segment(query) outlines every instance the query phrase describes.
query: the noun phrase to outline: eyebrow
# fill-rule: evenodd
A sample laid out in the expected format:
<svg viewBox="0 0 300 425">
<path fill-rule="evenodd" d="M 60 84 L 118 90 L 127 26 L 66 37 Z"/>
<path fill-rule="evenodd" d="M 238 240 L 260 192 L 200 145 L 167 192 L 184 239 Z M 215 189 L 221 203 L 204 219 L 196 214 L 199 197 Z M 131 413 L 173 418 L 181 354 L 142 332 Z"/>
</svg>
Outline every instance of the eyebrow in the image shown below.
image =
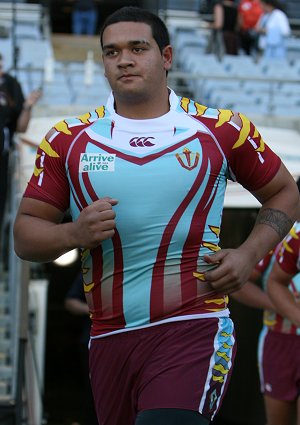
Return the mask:
<svg viewBox="0 0 300 425">
<path fill-rule="evenodd" d="M 143 39 L 141 40 L 133 40 L 128 42 L 127 44 L 130 46 L 143 45 L 150 46 L 150 43 L 147 41 Z M 113 43 L 111 43 L 103 46 L 103 50 L 113 48 L 115 48 L 117 44 Z"/>
</svg>

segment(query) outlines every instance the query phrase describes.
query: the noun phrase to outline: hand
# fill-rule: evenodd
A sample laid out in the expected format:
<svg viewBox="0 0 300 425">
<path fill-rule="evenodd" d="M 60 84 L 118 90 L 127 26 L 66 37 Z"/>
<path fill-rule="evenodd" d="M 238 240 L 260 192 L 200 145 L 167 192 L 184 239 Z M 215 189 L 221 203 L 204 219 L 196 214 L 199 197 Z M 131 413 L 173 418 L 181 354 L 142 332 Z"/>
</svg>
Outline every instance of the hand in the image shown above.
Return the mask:
<svg viewBox="0 0 300 425">
<path fill-rule="evenodd" d="M 101 242 L 114 236 L 115 222 L 115 213 L 112 208 L 112 206 L 118 204 L 117 200 L 107 197 L 96 201 L 82 210 L 77 220 L 73 223 L 75 226 L 75 236 L 79 246 L 85 248 L 91 249 L 96 247 L 101 244 Z"/>
<path fill-rule="evenodd" d="M 24 103 L 24 108 L 26 109 L 30 109 L 34 106 L 41 96 L 42 95 L 42 91 L 39 89 L 37 90 L 32 91 L 26 99 Z"/>
<path fill-rule="evenodd" d="M 249 256 L 244 251 L 237 249 L 225 249 L 211 255 L 205 255 L 204 260 L 209 264 L 215 264 L 219 266 L 214 269 L 204 273 L 204 278 L 215 290 L 226 293 L 230 293 L 241 288 L 244 283 L 246 282 L 250 275 L 254 265 L 249 260 Z"/>
</svg>

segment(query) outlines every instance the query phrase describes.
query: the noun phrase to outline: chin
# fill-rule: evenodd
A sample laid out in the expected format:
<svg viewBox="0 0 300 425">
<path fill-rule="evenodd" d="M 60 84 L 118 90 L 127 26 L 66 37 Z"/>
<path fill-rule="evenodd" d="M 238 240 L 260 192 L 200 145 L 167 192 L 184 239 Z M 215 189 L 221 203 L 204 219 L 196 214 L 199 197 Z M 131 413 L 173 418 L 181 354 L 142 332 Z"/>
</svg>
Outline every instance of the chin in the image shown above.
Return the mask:
<svg viewBox="0 0 300 425">
<path fill-rule="evenodd" d="M 137 89 L 130 89 L 126 90 L 119 90 L 114 92 L 115 96 L 115 97 L 119 98 L 123 101 L 132 102 L 139 102 L 143 101 L 148 98 L 147 92 L 145 90 Z"/>
</svg>

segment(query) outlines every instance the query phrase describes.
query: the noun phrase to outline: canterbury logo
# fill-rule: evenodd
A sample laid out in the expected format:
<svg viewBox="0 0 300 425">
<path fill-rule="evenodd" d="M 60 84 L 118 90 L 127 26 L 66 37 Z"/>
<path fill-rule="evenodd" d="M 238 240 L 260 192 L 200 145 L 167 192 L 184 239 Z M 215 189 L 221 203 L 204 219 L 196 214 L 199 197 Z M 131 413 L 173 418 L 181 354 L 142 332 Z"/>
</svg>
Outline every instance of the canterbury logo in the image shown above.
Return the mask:
<svg viewBox="0 0 300 425">
<path fill-rule="evenodd" d="M 152 139 L 153 141 L 154 137 L 135 137 L 131 139 L 129 143 L 130 143 L 131 146 L 136 147 L 150 147 L 156 145 L 150 141 Z"/>
<path fill-rule="evenodd" d="M 182 167 L 188 170 L 192 170 L 197 167 L 197 166 L 199 162 L 199 153 L 192 153 L 188 148 L 184 148 L 183 152 L 180 154 L 176 153 L 176 157 L 178 161 Z"/>
</svg>

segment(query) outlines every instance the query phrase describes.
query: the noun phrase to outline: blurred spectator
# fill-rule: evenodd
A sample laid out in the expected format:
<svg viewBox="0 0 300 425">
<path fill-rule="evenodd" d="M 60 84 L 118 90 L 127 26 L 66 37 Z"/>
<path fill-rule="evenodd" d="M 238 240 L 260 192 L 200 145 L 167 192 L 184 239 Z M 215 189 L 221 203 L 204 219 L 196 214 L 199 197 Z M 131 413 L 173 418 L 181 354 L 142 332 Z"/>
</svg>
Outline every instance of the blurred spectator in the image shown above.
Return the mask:
<svg viewBox="0 0 300 425">
<path fill-rule="evenodd" d="M 82 275 L 80 272 L 73 282 L 65 298 L 65 306 L 66 310 L 75 315 L 81 316 L 83 320 L 80 334 L 79 345 L 84 385 L 84 396 L 82 397 L 85 402 L 84 407 L 86 415 L 86 420 L 85 425 L 98 425 L 98 423 L 94 407 L 94 403 L 89 378 L 89 355 L 88 346 L 90 331 L 91 321 L 89 317 L 89 310 L 85 298 Z"/>
<path fill-rule="evenodd" d="M 20 85 L 17 79 L 4 71 L 4 64 L 2 55 L 0 53 L 0 232 L 2 229 L 2 223 L 4 214 L 7 195 L 9 154 L 13 146 L 13 137 L 15 132 L 25 132 L 28 126 L 31 116 L 31 112 L 32 108 L 41 95 L 41 91 L 39 90 L 34 91 L 25 99 Z"/>
<path fill-rule="evenodd" d="M 241 49 L 249 56 L 253 51 L 257 49 L 257 39 L 258 35 L 255 29 L 258 22 L 263 13 L 263 10 L 261 5 L 260 0 L 241 0 L 238 7 L 239 34 L 240 44 Z"/>
<path fill-rule="evenodd" d="M 98 16 L 96 7 L 95 0 L 75 0 L 73 5 L 72 16 L 72 28 L 73 34 L 79 35 L 83 34 L 90 35 L 94 35 L 96 30 Z"/>
<path fill-rule="evenodd" d="M 264 13 L 258 22 L 256 29 L 260 35 L 258 44 L 261 51 L 265 58 L 284 59 L 286 56 L 285 38 L 289 36 L 291 31 L 288 19 L 286 15 L 282 10 L 281 5 L 277 0 L 261 0 L 261 3 Z"/>
<path fill-rule="evenodd" d="M 222 0 L 215 3 L 213 10 L 212 37 L 211 44 L 211 52 L 217 54 L 217 56 L 221 57 L 223 53 L 231 55 L 238 55 L 238 37 L 237 32 L 238 16 L 238 12 L 237 7 L 234 0 Z"/>
</svg>

